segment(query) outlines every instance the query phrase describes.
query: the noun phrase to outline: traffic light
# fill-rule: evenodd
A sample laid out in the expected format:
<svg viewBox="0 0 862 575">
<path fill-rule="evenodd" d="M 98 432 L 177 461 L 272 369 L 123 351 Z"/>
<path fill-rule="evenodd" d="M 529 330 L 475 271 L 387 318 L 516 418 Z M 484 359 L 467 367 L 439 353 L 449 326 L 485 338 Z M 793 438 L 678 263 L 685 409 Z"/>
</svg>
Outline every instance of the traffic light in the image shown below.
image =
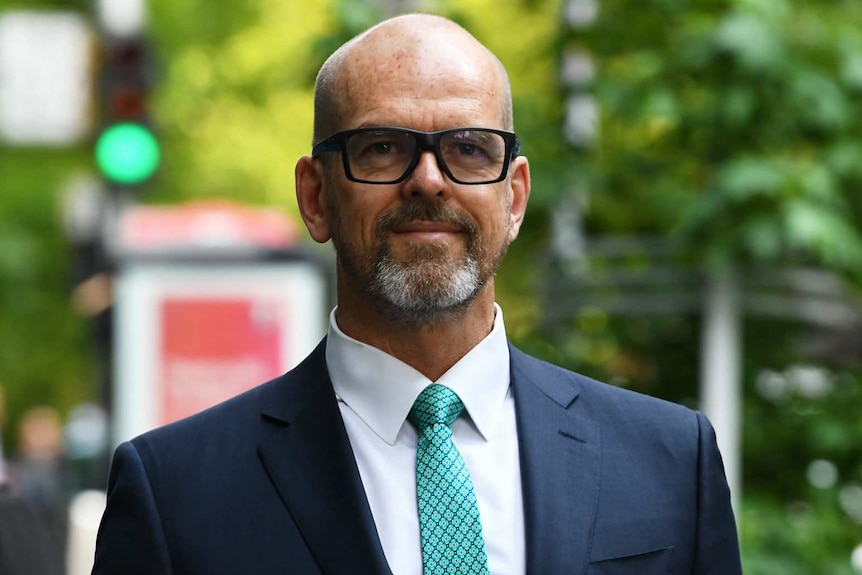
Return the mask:
<svg viewBox="0 0 862 575">
<path fill-rule="evenodd" d="M 118 184 L 131 185 L 142 183 L 151 177 L 160 163 L 160 153 L 159 144 L 152 132 L 145 126 L 132 122 L 122 122 L 111 125 L 104 130 L 97 141 L 95 152 L 97 165 L 102 173 L 108 180 Z"/>
<path fill-rule="evenodd" d="M 152 129 L 147 108 L 147 97 L 151 84 L 152 69 L 146 44 L 140 37 L 106 39 L 101 81 L 103 127 L 95 145 L 95 160 L 101 174 L 110 183 L 122 186 L 134 186 L 146 182 L 158 169 L 161 158 L 160 144 Z"/>
</svg>

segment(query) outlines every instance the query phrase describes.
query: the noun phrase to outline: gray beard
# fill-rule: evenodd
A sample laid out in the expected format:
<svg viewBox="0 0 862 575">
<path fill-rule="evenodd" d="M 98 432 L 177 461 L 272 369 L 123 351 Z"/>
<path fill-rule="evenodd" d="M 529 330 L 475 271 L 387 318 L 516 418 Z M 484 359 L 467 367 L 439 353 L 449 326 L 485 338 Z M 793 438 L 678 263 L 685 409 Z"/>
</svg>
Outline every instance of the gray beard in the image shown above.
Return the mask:
<svg viewBox="0 0 862 575">
<path fill-rule="evenodd" d="M 369 287 L 371 293 L 377 296 L 377 300 L 384 304 L 381 308 L 389 318 L 403 325 L 411 325 L 433 323 L 445 316 L 459 315 L 475 298 L 488 279 L 480 277 L 479 265 L 472 251 L 468 251 L 461 262 L 447 261 L 447 257 L 434 258 L 432 254 L 427 254 L 428 258 L 416 263 L 393 262 L 387 253 L 377 261 L 374 274 Z"/>
<path fill-rule="evenodd" d="M 329 216 L 334 225 L 333 241 L 339 264 L 345 273 L 356 286 L 367 294 L 376 311 L 397 325 L 416 326 L 431 324 L 462 315 L 495 272 L 506 250 L 494 255 L 494 261 L 488 262 L 485 246 L 477 226 L 467 218 L 438 203 L 419 200 L 394 210 L 382 218 L 377 227 L 378 247 L 374 253 L 361 254 L 341 231 L 342 227 L 338 210 L 333 208 Z M 467 241 L 464 257 L 453 257 L 443 245 L 414 245 L 408 262 L 393 261 L 386 239 L 387 233 L 398 225 L 415 219 L 455 223 L 464 234 Z"/>
</svg>

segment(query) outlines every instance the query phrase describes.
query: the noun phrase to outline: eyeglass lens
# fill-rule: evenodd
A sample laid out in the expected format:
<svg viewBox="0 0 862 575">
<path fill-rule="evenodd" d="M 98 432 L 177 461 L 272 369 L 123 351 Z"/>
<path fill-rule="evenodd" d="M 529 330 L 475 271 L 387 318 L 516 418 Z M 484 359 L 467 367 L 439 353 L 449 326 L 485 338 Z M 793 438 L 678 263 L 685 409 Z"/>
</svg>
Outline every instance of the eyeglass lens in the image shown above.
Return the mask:
<svg viewBox="0 0 862 575">
<path fill-rule="evenodd" d="M 394 130 L 371 130 L 355 133 L 349 138 L 346 145 L 346 155 L 354 178 L 374 182 L 386 182 L 400 179 L 410 168 L 419 150 L 416 135 L 409 132 Z M 439 141 L 439 155 L 452 177 L 463 182 L 482 182 L 495 180 L 500 177 L 505 166 L 506 152 L 506 141 L 500 134 L 478 130 L 459 130 L 442 134 Z"/>
</svg>

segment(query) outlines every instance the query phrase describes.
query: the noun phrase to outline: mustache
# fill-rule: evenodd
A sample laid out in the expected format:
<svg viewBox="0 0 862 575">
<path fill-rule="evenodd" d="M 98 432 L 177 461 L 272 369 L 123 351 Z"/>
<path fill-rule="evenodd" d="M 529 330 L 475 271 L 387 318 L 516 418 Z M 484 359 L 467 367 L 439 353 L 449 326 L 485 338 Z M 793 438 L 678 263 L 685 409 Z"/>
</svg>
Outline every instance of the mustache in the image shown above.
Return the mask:
<svg viewBox="0 0 862 575">
<path fill-rule="evenodd" d="M 425 199 L 415 199 L 391 209 L 381 215 L 376 226 L 376 233 L 378 237 L 382 237 L 387 233 L 410 222 L 417 221 L 424 221 L 442 223 L 452 226 L 462 232 L 469 238 L 475 237 L 478 233 L 478 225 L 467 215 L 443 202 Z"/>
</svg>

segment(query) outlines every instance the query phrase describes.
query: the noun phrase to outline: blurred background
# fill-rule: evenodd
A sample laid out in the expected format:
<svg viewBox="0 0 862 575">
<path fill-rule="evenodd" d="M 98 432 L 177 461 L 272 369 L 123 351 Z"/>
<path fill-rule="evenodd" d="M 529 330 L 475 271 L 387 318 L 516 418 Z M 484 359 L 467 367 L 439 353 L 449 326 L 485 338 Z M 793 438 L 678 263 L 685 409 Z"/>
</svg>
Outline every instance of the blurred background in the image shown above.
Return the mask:
<svg viewBox="0 0 862 575">
<path fill-rule="evenodd" d="M 322 334 L 331 300 L 332 253 L 306 240 L 297 215 L 293 184 L 294 161 L 310 151 L 313 77 L 326 56 L 346 39 L 389 15 L 418 10 L 444 14 L 463 24 L 500 57 L 511 75 L 517 133 L 532 167 L 533 189 L 527 222 L 499 272 L 498 295 L 513 342 L 525 350 L 596 378 L 704 410 L 717 428 L 740 528 L 744 568 L 748 575 L 849 575 L 862 572 L 862 15 L 857 0 L 511 0 L 412 1 L 406 0 L 243 0 L 224 4 L 193 0 L 0 0 L 0 484 L 0 573 L 87 573 L 111 452 L 117 442 L 237 392 L 291 367 Z"/>
</svg>

